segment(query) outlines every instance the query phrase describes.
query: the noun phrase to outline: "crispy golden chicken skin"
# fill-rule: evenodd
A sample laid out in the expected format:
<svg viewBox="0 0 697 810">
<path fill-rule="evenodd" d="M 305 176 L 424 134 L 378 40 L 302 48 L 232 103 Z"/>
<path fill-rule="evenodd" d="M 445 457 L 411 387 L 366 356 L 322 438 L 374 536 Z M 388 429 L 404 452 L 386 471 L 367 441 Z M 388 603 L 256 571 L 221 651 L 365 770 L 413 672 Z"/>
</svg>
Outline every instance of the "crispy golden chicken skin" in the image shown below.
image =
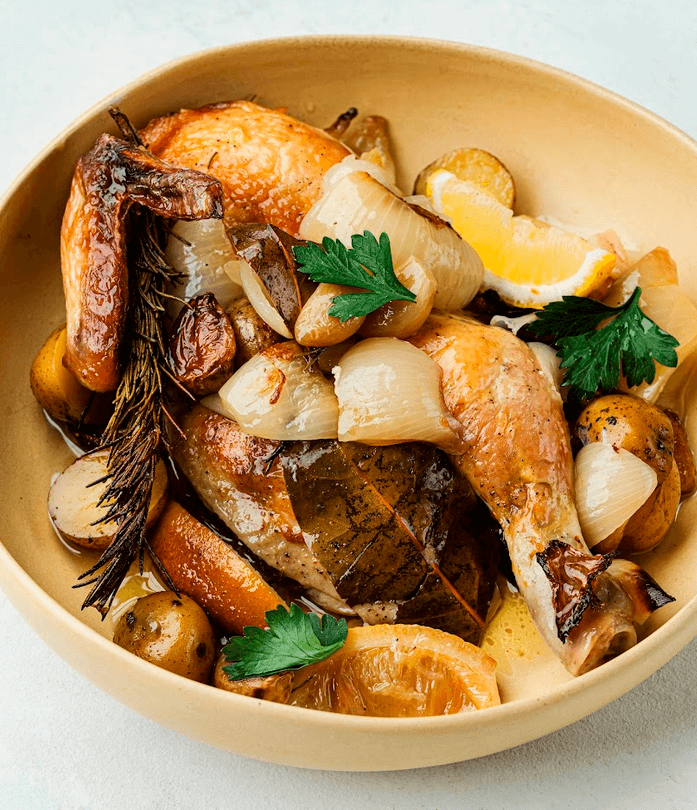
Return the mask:
<svg viewBox="0 0 697 810">
<path fill-rule="evenodd" d="M 237 101 L 216 104 L 193 110 L 184 110 L 152 120 L 140 133 L 145 144 L 155 155 L 171 163 L 208 173 L 221 181 L 225 196 L 225 224 L 229 227 L 236 224 L 256 222 L 270 223 L 295 236 L 302 218 L 320 196 L 322 179 L 327 170 L 350 153 L 346 147 L 323 131 L 297 120 L 278 110 L 272 110 L 248 101 Z"/>
<path fill-rule="evenodd" d="M 117 388 L 121 373 L 120 350 L 125 328 L 128 299 L 128 275 L 125 258 L 125 218 L 130 205 L 137 203 L 164 217 L 188 220 L 222 217 L 222 191 L 218 181 L 199 172 L 172 166 L 139 147 L 109 135 L 102 135 L 91 150 L 77 161 L 61 231 L 61 259 L 67 318 L 67 348 L 64 362 L 84 386 L 96 392 L 107 392 Z"/>
<path fill-rule="evenodd" d="M 612 558 L 590 553 L 583 538 L 575 506 L 570 438 L 559 393 L 550 385 L 530 348 L 510 332 L 450 313 L 433 313 L 410 342 L 427 353 L 441 367 L 444 402 L 464 427 L 464 452 L 452 459 L 499 521 L 509 550 L 516 582 L 544 639 L 573 674 L 581 674 L 636 643 L 635 622 L 641 623 L 653 610 L 671 600 L 648 575 L 632 563 L 611 567 Z"/>
</svg>

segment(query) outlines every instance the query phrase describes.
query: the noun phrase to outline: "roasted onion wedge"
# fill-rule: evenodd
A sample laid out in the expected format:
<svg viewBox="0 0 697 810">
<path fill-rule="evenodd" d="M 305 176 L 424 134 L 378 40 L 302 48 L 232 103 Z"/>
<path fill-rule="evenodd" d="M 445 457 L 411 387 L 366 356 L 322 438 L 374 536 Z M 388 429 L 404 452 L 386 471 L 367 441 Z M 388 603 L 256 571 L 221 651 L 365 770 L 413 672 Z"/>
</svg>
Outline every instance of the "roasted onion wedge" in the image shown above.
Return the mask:
<svg viewBox="0 0 697 810">
<path fill-rule="evenodd" d="M 236 420 L 242 430 L 254 436 L 268 439 L 285 440 L 335 438 L 337 434 L 338 406 L 332 385 L 314 365 L 311 358 L 306 355 L 304 349 L 294 342 L 288 341 L 261 351 L 245 364 L 222 386 L 219 392 L 221 406 L 228 417 Z"/>
<path fill-rule="evenodd" d="M 365 171 L 350 170 L 349 161 L 328 171 L 323 185 L 324 195 L 308 212 L 300 225 L 300 235 L 306 239 L 319 242 L 326 236 L 350 245 L 351 235 L 369 230 L 377 236 L 384 231 L 390 238 L 394 267 L 402 265 L 412 256 L 433 274 L 437 287 L 434 305 L 446 309 L 458 309 L 469 303 L 481 286 L 484 274 L 484 267 L 477 253 L 443 220 L 420 207 L 411 205 Z"/>
<path fill-rule="evenodd" d="M 334 370 L 336 395 L 338 400 L 338 438 L 342 441 L 357 441 L 373 445 L 382 445 L 410 441 L 426 441 L 437 445 L 449 452 L 458 453 L 462 449 L 460 424 L 446 409 L 440 389 L 440 372 L 438 366 L 424 353 L 405 342 L 395 338 L 371 338 L 360 342 L 345 353 Z"/>
</svg>

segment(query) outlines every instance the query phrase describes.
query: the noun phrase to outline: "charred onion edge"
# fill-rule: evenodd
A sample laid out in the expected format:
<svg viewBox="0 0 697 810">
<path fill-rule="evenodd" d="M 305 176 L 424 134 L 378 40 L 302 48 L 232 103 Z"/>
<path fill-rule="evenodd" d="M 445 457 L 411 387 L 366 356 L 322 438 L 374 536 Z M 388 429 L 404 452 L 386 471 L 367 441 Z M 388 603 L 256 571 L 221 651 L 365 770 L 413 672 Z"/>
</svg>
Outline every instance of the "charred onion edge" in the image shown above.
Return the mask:
<svg viewBox="0 0 697 810">
<path fill-rule="evenodd" d="M 612 553 L 600 555 L 589 555 L 557 539 L 552 539 L 543 552 L 537 552 L 535 556 L 550 583 L 555 609 L 555 617 L 558 636 L 561 642 L 565 643 L 570 633 L 581 621 L 586 610 L 598 601 L 592 587 L 594 580 L 609 567 L 616 555 Z M 564 568 L 568 565 L 573 565 L 579 579 L 585 580 L 578 595 L 568 595 L 564 589 L 565 575 Z M 563 616 L 571 609 L 572 613 L 562 621 Z M 583 565 L 588 571 L 579 570 Z"/>
</svg>

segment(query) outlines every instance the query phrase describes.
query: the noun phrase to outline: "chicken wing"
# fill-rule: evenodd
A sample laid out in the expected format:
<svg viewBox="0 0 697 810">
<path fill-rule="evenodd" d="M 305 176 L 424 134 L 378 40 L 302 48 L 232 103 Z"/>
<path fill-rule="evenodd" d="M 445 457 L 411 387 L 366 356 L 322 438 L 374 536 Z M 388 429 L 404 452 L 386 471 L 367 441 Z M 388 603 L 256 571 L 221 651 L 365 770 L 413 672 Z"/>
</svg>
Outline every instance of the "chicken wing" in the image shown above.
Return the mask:
<svg viewBox="0 0 697 810">
<path fill-rule="evenodd" d="M 112 391 L 117 387 L 121 372 L 120 350 L 125 329 L 128 300 L 128 275 L 125 258 L 126 228 L 125 222 L 128 209 L 133 203 L 138 203 L 164 217 L 191 220 L 222 217 L 222 191 L 218 181 L 199 172 L 174 167 L 155 157 L 144 149 L 109 135 L 102 135 L 91 150 L 78 160 L 61 228 L 61 260 L 67 319 L 67 345 L 65 363 L 83 385 L 96 392 Z"/>
</svg>

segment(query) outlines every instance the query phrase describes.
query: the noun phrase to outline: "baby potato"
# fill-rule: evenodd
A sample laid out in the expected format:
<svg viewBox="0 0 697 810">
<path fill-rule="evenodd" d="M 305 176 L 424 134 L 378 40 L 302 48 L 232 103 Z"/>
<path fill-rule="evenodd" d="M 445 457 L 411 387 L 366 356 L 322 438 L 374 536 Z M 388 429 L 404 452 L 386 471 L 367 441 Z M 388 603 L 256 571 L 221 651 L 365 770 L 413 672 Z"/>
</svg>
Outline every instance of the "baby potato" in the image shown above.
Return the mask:
<svg viewBox="0 0 697 810">
<path fill-rule="evenodd" d="M 600 442 L 629 451 L 644 461 L 656 471 L 658 478 L 658 486 L 662 485 L 671 472 L 673 464 L 674 446 L 673 428 L 669 417 L 660 409 L 637 397 L 625 394 L 611 394 L 596 399 L 587 406 L 578 418 L 575 428 L 576 438 L 584 445 L 594 442 Z"/>
<path fill-rule="evenodd" d="M 664 482 L 647 501 L 630 519 L 626 525 L 620 542 L 617 549 L 622 554 L 647 552 L 656 547 L 665 536 L 670 528 L 675 518 L 681 495 L 680 475 L 677 463 L 674 462 L 669 474 Z"/>
<path fill-rule="evenodd" d="M 228 315 L 235 335 L 236 347 L 235 367 L 238 368 L 263 349 L 268 348 L 283 340 L 282 336 L 276 332 L 262 320 L 246 297 L 242 297 L 233 302 L 228 309 Z"/>
<path fill-rule="evenodd" d="M 69 422 L 78 422 L 90 401 L 91 392 L 80 384 L 74 376 L 63 364 L 63 359 L 66 349 L 66 326 L 61 326 L 53 331 L 37 354 L 30 368 L 30 383 L 33 394 L 41 406 L 53 419 Z"/>
<path fill-rule="evenodd" d="M 509 171 L 499 159 L 484 150 L 473 148 L 459 148 L 445 154 L 424 168 L 417 177 L 414 186 L 414 194 L 426 196 L 428 179 L 437 169 L 443 169 L 455 175 L 458 179 L 471 182 L 509 208 L 513 208 L 515 200 L 515 184 Z"/>
<path fill-rule="evenodd" d="M 202 683 L 208 683 L 215 656 L 215 639 L 211 625 L 204 611 L 191 599 L 183 594 L 179 596 L 173 591 L 164 591 L 143 596 L 119 619 L 114 632 L 114 642 L 139 657 L 169 671 Z"/>
<path fill-rule="evenodd" d="M 289 672 L 266 676 L 245 678 L 237 681 L 231 681 L 223 670 L 228 663 L 222 651 L 215 666 L 213 678 L 213 685 L 226 691 L 279 703 L 285 704 L 289 701 L 293 680 L 293 674 Z"/>
<path fill-rule="evenodd" d="M 49 491 L 48 503 L 49 515 L 55 527 L 64 539 L 83 547 L 100 550 L 107 548 L 115 537 L 118 527 L 116 521 L 98 522 L 106 513 L 107 505 L 97 505 L 108 484 L 104 479 L 108 474 L 108 450 L 103 450 L 77 458 L 54 480 Z M 146 529 L 154 525 L 166 505 L 169 485 L 166 464 L 160 460 L 156 467 L 146 524 Z"/>
</svg>

